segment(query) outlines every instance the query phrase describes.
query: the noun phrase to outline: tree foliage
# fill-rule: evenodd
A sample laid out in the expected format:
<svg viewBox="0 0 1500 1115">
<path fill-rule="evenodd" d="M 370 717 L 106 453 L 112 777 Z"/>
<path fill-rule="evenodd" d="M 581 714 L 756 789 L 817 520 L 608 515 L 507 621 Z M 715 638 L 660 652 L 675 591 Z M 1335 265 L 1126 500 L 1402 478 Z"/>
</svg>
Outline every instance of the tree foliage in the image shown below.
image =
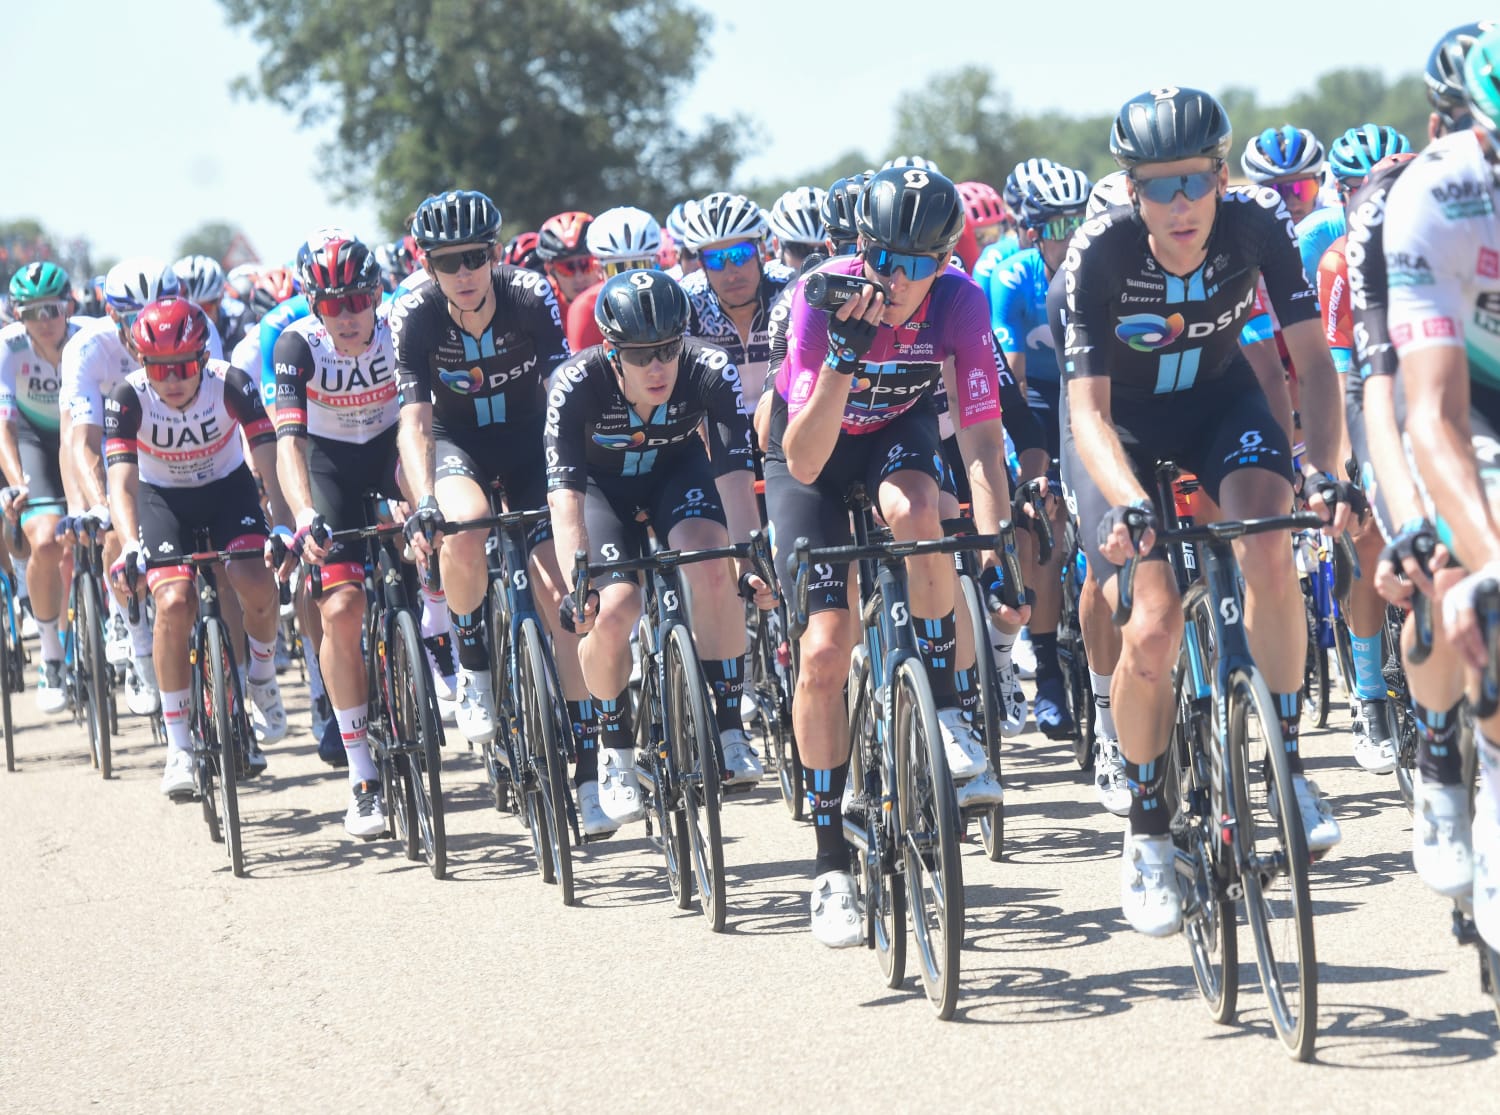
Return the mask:
<svg viewBox="0 0 1500 1115">
<path fill-rule="evenodd" d="M 674 124 L 674 112 L 703 49 L 710 20 L 684 0 L 220 0 L 232 23 L 246 26 L 265 49 L 255 80 L 241 87 L 298 113 L 303 124 L 334 123 L 326 177 L 340 197 L 373 196 L 388 230 L 394 232 L 423 196 L 448 188 L 484 189 L 502 208 L 508 229 L 532 227 L 559 210 L 596 210 L 629 202 L 662 213 L 676 200 L 717 188 L 732 177 L 748 125 L 710 117 L 696 134 Z"/>
<path fill-rule="evenodd" d="M 182 238 L 178 248 L 178 256 L 205 255 L 219 261 L 223 260 L 238 233 L 236 226 L 224 221 L 211 221 L 203 224 Z"/>
</svg>

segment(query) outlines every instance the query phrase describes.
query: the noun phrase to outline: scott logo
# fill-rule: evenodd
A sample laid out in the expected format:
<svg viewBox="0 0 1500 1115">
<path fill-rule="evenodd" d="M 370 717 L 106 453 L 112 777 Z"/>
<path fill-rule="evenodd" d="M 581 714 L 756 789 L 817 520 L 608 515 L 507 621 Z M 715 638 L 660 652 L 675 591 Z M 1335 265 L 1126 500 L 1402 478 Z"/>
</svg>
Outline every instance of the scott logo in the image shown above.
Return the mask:
<svg viewBox="0 0 1500 1115">
<path fill-rule="evenodd" d="M 890 613 L 893 624 L 898 627 L 903 627 L 907 625 L 909 620 L 909 615 L 907 606 L 904 602 L 896 601 L 891 606 Z"/>
<path fill-rule="evenodd" d="M 677 593 L 672 590 L 666 590 L 662 596 L 662 605 L 664 610 L 669 613 L 676 612 L 679 607 L 679 599 Z"/>
</svg>

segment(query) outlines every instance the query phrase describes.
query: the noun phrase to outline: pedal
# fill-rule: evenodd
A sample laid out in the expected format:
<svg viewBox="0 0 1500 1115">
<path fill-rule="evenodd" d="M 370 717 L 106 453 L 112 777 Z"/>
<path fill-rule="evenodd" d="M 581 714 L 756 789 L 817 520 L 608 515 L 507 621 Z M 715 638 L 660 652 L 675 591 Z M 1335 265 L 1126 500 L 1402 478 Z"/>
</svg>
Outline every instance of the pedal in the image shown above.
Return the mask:
<svg viewBox="0 0 1500 1115">
<path fill-rule="evenodd" d="M 728 797 L 733 796 L 737 797 L 748 795 L 758 787 L 759 782 L 742 782 L 734 783 L 721 781 L 721 795 Z"/>
<path fill-rule="evenodd" d="M 175 791 L 167 795 L 169 800 L 177 804 L 191 803 L 195 799 L 197 795 L 195 790 L 186 790 L 184 791 Z"/>
</svg>

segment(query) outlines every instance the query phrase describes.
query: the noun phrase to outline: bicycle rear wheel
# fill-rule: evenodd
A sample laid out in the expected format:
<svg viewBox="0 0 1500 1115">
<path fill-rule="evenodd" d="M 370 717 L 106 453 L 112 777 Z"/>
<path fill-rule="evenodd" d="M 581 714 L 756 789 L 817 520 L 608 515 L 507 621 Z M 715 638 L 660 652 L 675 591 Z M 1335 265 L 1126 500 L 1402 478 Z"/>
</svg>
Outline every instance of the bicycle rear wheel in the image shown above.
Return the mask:
<svg viewBox="0 0 1500 1115">
<path fill-rule="evenodd" d="M 1317 965 L 1308 875 L 1309 853 L 1274 703 L 1259 673 L 1240 669 L 1230 675 L 1226 697 L 1228 746 L 1233 766 L 1231 779 L 1240 870 L 1248 923 L 1256 946 L 1258 971 L 1269 1002 L 1272 1022 L 1287 1051 L 1301 1062 L 1311 1058 L 1316 1038 L 1317 1014 Z"/>
<path fill-rule="evenodd" d="M 4 615 L 0 615 L 0 624 L 3 624 L 3 646 L 0 650 L 0 698 L 0 718 L 3 722 L 4 743 L 7 771 L 15 771 L 14 742 L 14 730 L 12 716 L 12 695 L 21 691 L 24 673 L 21 664 L 23 651 L 16 622 L 15 604 L 9 580 L 0 579 L 5 599 Z"/>
<path fill-rule="evenodd" d="M 964 918 L 964 898 L 960 851 L 960 818 L 929 686 L 923 665 L 910 657 L 897 665 L 892 687 L 890 716 L 896 749 L 899 831 L 902 842 L 908 902 L 924 987 L 940 1018 L 950 1020 L 957 1006 Z"/>
<path fill-rule="evenodd" d="M 431 683 L 414 616 L 408 609 L 397 610 L 392 627 L 392 721 L 406 758 L 406 777 L 420 851 L 434 878 L 442 879 L 446 872 L 446 838 L 441 786 L 439 741 L 441 729 Z"/>
<path fill-rule="evenodd" d="M 1000 728 L 1002 713 L 993 648 L 988 637 L 987 616 L 976 584 L 970 576 L 959 577 L 963 601 L 969 613 L 974 637 L 976 662 L 974 672 L 979 684 L 979 701 L 976 722 L 981 731 L 986 754 L 997 781 L 1001 781 Z M 1004 847 L 1004 803 L 997 803 L 981 811 L 978 819 L 981 841 L 988 858 L 995 863 L 1002 859 Z"/>
<path fill-rule="evenodd" d="M 237 796 L 237 781 L 240 763 L 240 743 L 233 721 L 236 704 L 231 687 L 235 684 L 234 665 L 229 653 L 226 631 L 220 622 L 208 619 L 204 624 L 203 661 L 199 668 L 205 670 L 203 710 L 212 739 L 212 746 L 207 757 L 211 776 L 215 783 L 218 819 L 234 875 L 238 877 L 245 875 L 244 855 Z"/>
<path fill-rule="evenodd" d="M 778 657 L 785 630 L 779 608 L 768 612 L 756 611 L 749 663 L 751 674 L 749 693 L 752 726 L 762 737 L 766 751 L 775 761 L 781 798 L 792 820 L 800 821 L 806 818 L 806 803 L 800 759 L 797 753 L 791 720 L 791 701 L 792 681 L 790 665 L 781 667 Z"/>
<path fill-rule="evenodd" d="M 80 660 L 77 665 L 86 680 L 89 701 L 88 718 L 91 743 L 101 778 L 108 780 L 112 774 L 111 720 L 109 710 L 112 671 L 105 658 L 103 618 L 99 613 L 100 588 L 90 571 L 74 572 L 81 581 L 78 594 L 79 614 L 73 620 L 79 626 L 80 636 L 77 643 L 80 653 Z"/>
<path fill-rule="evenodd" d="M 664 650 L 667 699 L 666 725 L 679 781 L 681 814 L 686 824 L 692 870 L 702 909 L 713 932 L 722 932 L 727 918 L 727 900 L 721 824 L 721 797 L 722 769 L 715 721 L 710 711 L 707 686 L 687 626 L 680 624 L 671 627 Z"/>
<path fill-rule="evenodd" d="M 508 742 L 520 734 L 512 730 L 522 715 L 518 694 L 512 693 L 508 672 L 511 615 L 504 582 L 496 578 L 490 582 L 488 601 L 487 625 L 491 643 L 491 692 L 494 698 L 495 734 L 480 746 L 489 789 L 496 810 L 503 813 L 519 813 L 528 830 L 533 832 L 533 844 L 539 865 L 545 858 L 537 847 L 534 832 L 538 820 L 530 814 L 527 794 L 516 786 L 514 781 L 521 774 L 511 766 L 512 760 L 521 756 L 508 754 Z"/>
<path fill-rule="evenodd" d="M 1329 713 L 1329 694 L 1330 684 L 1327 653 L 1320 643 L 1321 621 L 1317 613 L 1316 603 L 1309 581 L 1303 578 L 1304 609 L 1307 632 L 1306 654 L 1303 679 L 1304 715 L 1320 728 L 1326 726 Z"/>
<path fill-rule="evenodd" d="M 875 683 L 870 679 L 867 652 L 862 644 L 855 647 L 848 684 L 851 741 L 849 778 L 855 798 L 865 804 L 860 821 L 867 848 L 852 850 L 858 859 L 853 869 L 857 902 L 864 919 L 866 940 L 875 949 L 887 986 L 893 989 L 904 984 L 906 966 L 906 892 L 895 875 L 894 850 L 897 846 L 892 815 L 879 807 L 882 795 L 882 751 L 879 740 L 878 710 L 874 700 Z"/>
<path fill-rule="evenodd" d="M 524 711 L 524 740 L 533 774 L 526 789 L 533 795 L 531 813 L 542 830 L 549 855 L 542 873 L 544 881 L 558 884 L 565 906 L 574 904 L 574 891 L 570 836 L 565 799 L 568 794 L 563 732 L 572 730 L 570 725 L 560 721 L 558 711 L 565 706 L 538 622 L 533 616 L 522 620 L 519 630 L 518 661 Z"/>
</svg>

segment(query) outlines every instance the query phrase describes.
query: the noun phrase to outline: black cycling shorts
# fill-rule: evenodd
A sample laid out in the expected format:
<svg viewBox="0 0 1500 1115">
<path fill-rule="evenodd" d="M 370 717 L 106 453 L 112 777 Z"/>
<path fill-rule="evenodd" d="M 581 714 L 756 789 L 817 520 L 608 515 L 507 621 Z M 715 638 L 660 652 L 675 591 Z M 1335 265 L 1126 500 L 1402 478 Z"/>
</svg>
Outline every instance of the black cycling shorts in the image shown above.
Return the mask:
<svg viewBox="0 0 1500 1115">
<path fill-rule="evenodd" d="M 542 422 L 539 415 L 535 422 L 502 424 L 463 430 L 450 430 L 434 418 L 433 433 L 436 460 L 435 481 L 458 475 L 470 479 L 488 493 L 490 484 L 498 480 L 505 493 L 507 510 L 516 511 L 541 509 L 547 506 L 545 458 L 542 439 Z M 543 520 L 532 528 L 529 537 L 533 547 L 551 537 L 551 522 Z"/>
<path fill-rule="evenodd" d="M 66 499 L 60 473 L 60 438 L 57 432 L 39 430 L 23 416 L 18 416 L 11 424 L 28 490 L 27 502 L 19 518 L 22 525 L 39 516 L 63 514 L 66 509 Z"/>
<path fill-rule="evenodd" d="M 227 476 L 198 487 L 171 488 L 155 486 L 142 482 L 139 486 L 138 514 L 141 538 L 148 559 L 155 560 L 195 552 L 200 547 L 199 531 L 207 530 L 209 546 L 215 550 L 261 549 L 266 541 L 268 529 L 255 480 L 248 467 L 243 464 Z M 162 581 L 192 577 L 189 566 L 156 568 L 148 574 L 148 584 L 153 588 Z"/>
<path fill-rule="evenodd" d="M 846 494 L 859 483 L 874 501 L 881 482 L 898 471 L 915 470 L 942 484 L 947 467 L 943 456 L 936 412 L 930 401 L 924 400 L 878 431 L 861 435 L 841 434 L 830 457 L 816 481 L 805 485 L 790 475 L 781 441 L 787 425 L 786 403 L 778 394 L 773 402 L 770 442 L 765 459 L 765 494 L 778 571 L 786 594 L 794 590 L 795 570 L 789 567 L 796 538 L 806 537 L 814 548 L 850 544 L 853 539 Z M 818 563 L 813 571 L 808 596 L 809 613 L 847 608 L 848 563 Z"/>
<path fill-rule="evenodd" d="M 1292 481 L 1291 448 L 1248 364 L 1240 357 L 1241 367 L 1208 384 L 1145 401 L 1115 397 L 1111 411 L 1115 427 L 1137 480 L 1156 503 L 1156 464 L 1168 460 L 1197 476 L 1209 498 L 1219 503 L 1221 485 L 1228 475 L 1243 468 L 1263 468 Z M 1118 571 L 1098 550 L 1098 525 L 1112 505 L 1093 482 L 1076 451 L 1064 401 L 1062 420 L 1061 477 L 1069 509 L 1077 518 L 1081 540 L 1096 578 L 1102 585 Z M 1164 561 L 1166 551 L 1159 545 L 1149 558 Z"/>
<path fill-rule="evenodd" d="M 342 442 L 327 438 L 309 437 L 308 468 L 313 505 L 332 533 L 368 526 L 367 495 L 374 492 L 387 499 L 401 499 L 401 493 L 396 481 L 398 461 L 395 426 L 365 444 Z M 329 551 L 324 568 L 348 566 L 333 578 L 325 576 L 324 587 L 332 587 L 333 583 L 359 583 L 363 575 L 364 550 L 337 543 Z"/>
<path fill-rule="evenodd" d="M 701 518 L 725 526 L 727 522 L 706 450 L 701 441 L 686 443 L 682 452 L 673 458 L 670 468 L 660 468 L 639 476 L 588 475 L 585 499 L 585 520 L 592 562 L 628 560 L 643 556 L 644 527 L 649 526 L 662 547 L 670 546 L 671 533 L 680 523 Z M 621 572 L 602 579 L 606 583 L 617 581 L 639 582 L 638 575 Z"/>
</svg>

